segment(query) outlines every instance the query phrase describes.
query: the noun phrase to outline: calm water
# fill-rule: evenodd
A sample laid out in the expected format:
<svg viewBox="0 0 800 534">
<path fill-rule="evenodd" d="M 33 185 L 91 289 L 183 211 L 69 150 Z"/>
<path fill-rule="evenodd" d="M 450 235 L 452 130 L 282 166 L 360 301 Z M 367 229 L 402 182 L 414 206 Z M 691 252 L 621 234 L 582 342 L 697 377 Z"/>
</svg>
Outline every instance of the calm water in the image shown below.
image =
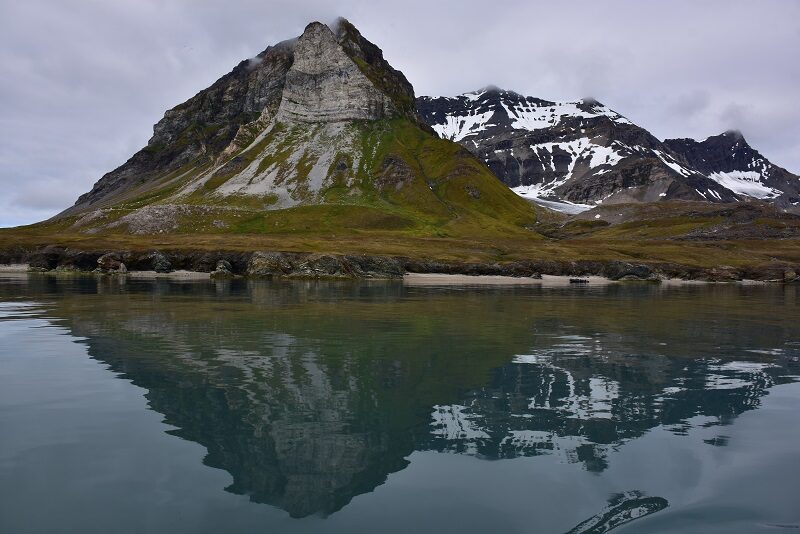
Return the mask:
<svg viewBox="0 0 800 534">
<path fill-rule="evenodd" d="M 366 284 L 144 281 L 36 276 L 0 277 L 0 532 L 271 532 L 561 533 L 640 532 L 779 532 L 800 527 L 800 292 L 799 287 L 614 285 L 609 287 L 423 288 L 388 282 Z"/>
</svg>

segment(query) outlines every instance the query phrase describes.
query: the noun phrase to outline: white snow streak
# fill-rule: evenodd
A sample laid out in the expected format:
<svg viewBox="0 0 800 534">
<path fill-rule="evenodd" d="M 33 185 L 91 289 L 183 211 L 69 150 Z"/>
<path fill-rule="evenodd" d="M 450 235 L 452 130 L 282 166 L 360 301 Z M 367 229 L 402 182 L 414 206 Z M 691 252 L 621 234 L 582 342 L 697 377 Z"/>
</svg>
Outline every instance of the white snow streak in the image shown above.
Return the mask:
<svg viewBox="0 0 800 534">
<path fill-rule="evenodd" d="M 735 193 L 744 195 L 760 199 L 767 199 L 774 198 L 780 195 L 782 191 L 765 186 L 761 181 L 763 176 L 758 172 L 752 171 L 733 171 L 729 172 L 719 172 L 710 174 L 708 177 Z"/>
<path fill-rule="evenodd" d="M 441 138 L 448 139 L 457 142 L 463 139 L 469 135 L 483 131 L 489 126 L 488 121 L 495 112 L 492 111 L 482 113 L 463 116 L 448 116 L 446 122 L 447 123 L 431 126 Z"/>
</svg>

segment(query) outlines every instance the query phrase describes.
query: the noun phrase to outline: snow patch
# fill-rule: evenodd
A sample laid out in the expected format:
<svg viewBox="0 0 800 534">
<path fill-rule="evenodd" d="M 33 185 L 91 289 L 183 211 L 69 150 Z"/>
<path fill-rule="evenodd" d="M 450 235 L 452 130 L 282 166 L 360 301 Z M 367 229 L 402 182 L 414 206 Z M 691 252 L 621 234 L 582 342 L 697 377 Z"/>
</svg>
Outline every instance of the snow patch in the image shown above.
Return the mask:
<svg viewBox="0 0 800 534">
<path fill-rule="evenodd" d="M 513 188 L 512 191 L 527 199 L 532 201 L 538 205 L 563 213 L 574 215 L 591 209 L 595 206 L 584 204 L 574 203 L 567 201 L 546 200 L 533 196 L 528 196 L 522 192 L 516 190 L 520 188 Z"/>
<path fill-rule="evenodd" d="M 557 174 L 551 181 L 515 187 L 511 189 L 519 195 L 551 209 L 566 213 L 575 214 L 591 209 L 592 205 L 553 200 L 556 196 L 555 190 L 566 183 L 572 178 L 576 165 L 580 162 L 599 174 L 610 171 L 612 167 L 627 156 L 619 150 L 630 150 L 630 148 L 615 141 L 609 146 L 605 146 L 594 144 L 587 138 L 558 142 L 551 142 L 531 145 L 531 150 L 535 152 L 545 169 Z M 555 155 L 562 158 L 566 155 L 570 158 L 566 172 L 559 177 L 555 162 Z"/>
<path fill-rule="evenodd" d="M 759 172 L 751 171 L 732 171 L 728 172 L 718 172 L 710 174 L 708 177 L 721 185 L 737 194 L 744 195 L 760 199 L 770 199 L 781 195 L 781 191 L 767 186 L 762 183 L 762 176 Z"/>
<path fill-rule="evenodd" d="M 599 105 L 593 106 L 589 112 L 578 106 L 585 105 L 582 101 L 574 102 L 534 103 L 523 101 L 510 106 L 503 102 L 501 104 L 512 121 L 512 127 L 516 129 L 523 129 L 531 131 L 547 128 L 557 125 L 565 118 L 594 118 L 602 116 L 610 118 L 613 122 L 621 124 L 632 124 L 629 120 L 605 106 Z"/>
<path fill-rule="evenodd" d="M 676 172 L 681 175 L 686 177 L 690 176 L 694 173 L 679 164 L 670 156 L 658 150 L 653 149 L 652 151 L 663 163 Z"/>
<path fill-rule="evenodd" d="M 558 102 L 534 101 L 502 98 L 499 103 L 511 121 L 511 128 L 532 131 L 553 127 L 566 118 L 581 118 L 590 119 L 600 117 L 606 117 L 618 124 L 632 124 L 628 119 L 607 107 L 599 104 L 589 105 L 583 101 L 567 102 Z M 494 109 L 480 113 L 477 108 L 479 104 L 471 105 L 480 101 L 487 91 L 482 90 L 477 92 L 467 93 L 459 96 L 465 99 L 471 108 L 466 113 L 457 115 L 447 115 L 441 123 L 431 126 L 440 137 L 458 142 L 469 136 L 482 131 L 491 126 L 489 121 L 495 113 Z M 453 98 L 444 97 L 449 101 Z"/>
<path fill-rule="evenodd" d="M 494 115 L 494 111 L 490 111 L 482 113 L 472 114 L 462 116 L 446 116 L 446 123 L 433 125 L 432 127 L 439 137 L 457 142 L 462 140 L 469 135 L 483 131 L 489 126 L 488 121 Z"/>
</svg>

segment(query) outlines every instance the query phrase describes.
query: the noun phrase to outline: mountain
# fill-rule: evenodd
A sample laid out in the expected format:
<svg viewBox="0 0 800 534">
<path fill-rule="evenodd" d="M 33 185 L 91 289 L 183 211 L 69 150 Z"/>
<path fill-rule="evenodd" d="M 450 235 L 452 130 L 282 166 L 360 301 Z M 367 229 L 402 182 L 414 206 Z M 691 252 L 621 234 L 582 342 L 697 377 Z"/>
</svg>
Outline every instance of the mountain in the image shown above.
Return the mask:
<svg viewBox="0 0 800 534">
<path fill-rule="evenodd" d="M 457 233 L 465 228 L 516 227 L 534 222 L 534 209 L 503 186 L 474 156 L 456 144 L 439 139 L 416 115 L 414 89 L 403 74 L 390 66 L 377 46 L 366 40 L 352 24 L 341 18 L 332 27 L 316 22 L 309 24 L 299 38 L 281 42 L 239 65 L 208 88 L 170 110 L 160 119 L 148 144 L 124 164 L 101 178 L 77 203 L 56 218 L 70 221 L 70 229 L 86 233 L 125 232 L 136 234 L 218 232 L 254 233 L 375 229 L 437 235 Z"/>
<path fill-rule="evenodd" d="M 0 264 L 27 265 L 36 270 L 150 270 L 189 269 L 250 276 L 395 276 L 405 271 L 483 274 L 599 274 L 608 277 L 794 280 L 800 270 L 800 217 L 765 201 L 746 202 L 713 172 L 735 172 L 719 163 L 708 176 L 697 168 L 692 151 L 673 148 L 594 99 L 560 104 L 493 88 L 452 98 L 416 98 L 413 87 L 353 25 L 342 19 L 329 26 L 314 21 L 299 37 L 279 43 L 242 62 L 210 86 L 165 113 L 146 146 L 101 179 L 71 207 L 50 220 L 27 226 L 0 230 Z M 767 187 L 779 188 L 780 172 L 772 169 Z M 572 215 L 539 208 L 520 194 Z"/>
<path fill-rule="evenodd" d="M 491 87 L 454 97 L 421 97 L 416 100 L 420 116 L 442 137 L 458 142 L 484 161 L 499 178 L 520 195 L 534 199 L 563 211 L 579 211 L 598 203 L 644 202 L 662 200 L 710 200 L 720 202 L 736 201 L 736 197 L 731 191 L 679 161 L 662 142 L 618 113 L 592 99 L 569 102 L 553 102 Z"/>
<path fill-rule="evenodd" d="M 696 141 L 692 139 L 669 139 L 664 142 L 674 154 L 679 155 L 685 164 L 701 172 L 737 194 L 769 201 L 782 208 L 793 209 L 800 205 L 800 177 L 772 163 L 749 145 L 740 132 L 729 131 L 719 135 L 710 137 L 703 141 Z"/>
<path fill-rule="evenodd" d="M 499 178 L 520 195 L 562 211 L 575 213 L 601 203 L 606 204 L 671 200 L 695 200 L 721 203 L 757 199 L 768 201 L 784 209 L 793 209 L 800 205 L 800 178 L 773 164 L 749 146 L 740 133 L 730 132 L 699 142 L 689 139 L 660 140 L 618 113 L 592 99 L 569 102 L 553 102 L 491 87 L 454 97 L 419 97 L 416 102 L 420 115 L 441 137 L 458 142 L 484 161 Z"/>
</svg>

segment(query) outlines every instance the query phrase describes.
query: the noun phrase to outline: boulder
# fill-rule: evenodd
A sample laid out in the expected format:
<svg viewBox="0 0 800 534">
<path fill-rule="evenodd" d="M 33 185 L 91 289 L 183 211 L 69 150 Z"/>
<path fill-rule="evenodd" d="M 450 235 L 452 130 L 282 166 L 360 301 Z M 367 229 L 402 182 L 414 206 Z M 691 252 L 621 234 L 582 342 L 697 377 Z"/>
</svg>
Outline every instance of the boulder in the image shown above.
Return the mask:
<svg viewBox="0 0 800 534">
<path fill-rule="evenodd" d="M 660 277 L 653 270 L 650 266 L 642 264 L 634 264 L 626 262 L 615 261 L 610 263 L 603 271 L 606 276 L 611 280 L 626 281 L 634 281 L 638 280 L 651 281 L 660 281 Z"/>
<path fill-rule="evenodd" d="M 255 252 L 248 261 L 246 275 L 253 277 L 264 277 L 283 276 L 291 273 L 293 269 L 292 265 L 284 254 L 272 252 Z"/>
<path fill-rule="evenodd" d="M 152 269 L 158 273 L 167 273 L 172 271 L 172 267 L 171 263 L 165 254 L 159 251 L 155 251 L 148 254 L 146 258 L 149 262 Z"/>
<path fill-rule="evenodd" d="M 124 266 L 119 256 L 115 253 L 107 253 L 100 256 L 97 260 L 97 266 L 101 271 L 108 272 L 120 270 L 120 266 Z"/>
<path fill-rule="evenodd" d="M 30 270 L 37 271 L 46 271 L 56 268 L 65 254 L 65 248 L 50 245 L 31 254 L 28 260 Z"/>
<path fill-rule="evenodd" d="M 211 279 L 218 279 L 231 278 L 234 276 L 232 271 L 232 267 L 231 263 L 226 260 L 222 259 L 217 262 L 215 269 L 210 273 Z"/>
<path fill-rule="evenodd" d="M 320 278 L 326 278 L 330 277 L 341 278 L 359 278 L 364 276 L 359 266 L 349 261 L 345 257 L 323 254 L 311 254 L 302 259 L 296 266 L 294 274 L 299 277 Z"/>
</svg>

